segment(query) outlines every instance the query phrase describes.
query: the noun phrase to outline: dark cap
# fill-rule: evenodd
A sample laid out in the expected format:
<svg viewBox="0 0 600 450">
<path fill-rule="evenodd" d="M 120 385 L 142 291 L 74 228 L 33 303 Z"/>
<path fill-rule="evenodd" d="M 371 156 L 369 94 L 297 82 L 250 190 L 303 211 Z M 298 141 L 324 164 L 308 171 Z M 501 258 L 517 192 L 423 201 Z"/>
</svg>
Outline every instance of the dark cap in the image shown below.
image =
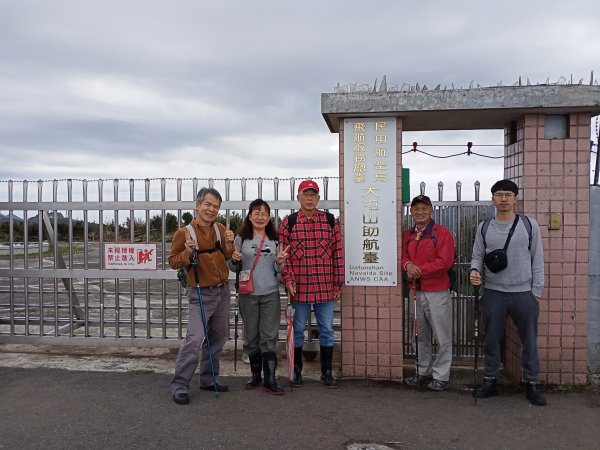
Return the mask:
<svg viewBox="0 0 600 450">
<path fill-rule="evenodd" d="M 414 197 L 410 205 L 412 207 L 416 205 L 416 204 L 420 202 L 426 204 L 430 206 L 433 206 L 429 197 L 424 195 L 420 195 L 415 197 Z"/>
</svg>

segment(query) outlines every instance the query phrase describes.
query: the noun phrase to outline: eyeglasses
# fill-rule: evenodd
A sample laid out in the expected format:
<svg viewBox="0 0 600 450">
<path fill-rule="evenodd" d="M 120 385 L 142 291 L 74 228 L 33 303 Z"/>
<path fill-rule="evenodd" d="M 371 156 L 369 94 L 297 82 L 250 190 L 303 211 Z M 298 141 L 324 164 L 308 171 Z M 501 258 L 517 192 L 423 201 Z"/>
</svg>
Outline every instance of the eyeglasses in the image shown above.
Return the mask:
<svg viewBox="0 0 600 450">
<path fill-rule="evenodd" d="M 251 214 L 251 215 L 253 218 L 264 217 L 269 217 L 270 215 L 270 214 L 266 212 L 254 211 Z"/>
<path fill-rule="evenodd" d="M 511 192 L 507 193 L 503 193 L 497 192 L 493 194 L 493 197 L 496 199 L 504 199 L 502 198 L 510 199 L 514 198 L 516 196 L 515 194 Z"/>
</svg>

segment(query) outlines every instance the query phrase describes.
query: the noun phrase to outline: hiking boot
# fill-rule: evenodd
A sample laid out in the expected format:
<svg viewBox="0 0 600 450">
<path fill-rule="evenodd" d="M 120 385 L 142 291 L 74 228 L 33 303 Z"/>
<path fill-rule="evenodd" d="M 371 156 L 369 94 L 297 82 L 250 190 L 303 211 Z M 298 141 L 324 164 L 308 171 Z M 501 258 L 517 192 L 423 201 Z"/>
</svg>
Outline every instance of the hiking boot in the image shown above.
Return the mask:
<svg viewBox="0 0 600 450">
<path fill-rule="evenodd" d="M 438 392 L 447 390 L 448 385 L 448 381 L 443 381 L 435 379 L 431 379 L 433 380 L 431 382 L 427 384 L 427 389 L 434 391 L 438 391 Z"/>
<path fill-rule="evenodd" d="M 478 389 L 474 390 L 473 395 L 478 398 L 487 398 L 498 395 L 498 391 L 496 383 L 496 379 L 491 377 L 486 377 L 481 385 Z"/>
<path fill-rule="evenodd" d="M 321 371 L 321 375 L 320 379 L 323 384 L 328 388 L 339 388 L 339 385 L 332 375 L 333 346 L 321 346 L 320 349 Z"/>
<path fill-rule="evenodd" d="M 301 373 L 303 368 L 303 346 L 298 346 L 300 347 L 295 347 L 294 352 L 294 374 L 292 384 L 293 387 L 302 387 L 302 377 Z"/>
<path fill-rule="evenodd" d="M 276 378 L 277 358 L 275 352 L 267 352 L 263 354 L 263 370 L 264 374 L 263 385 L 263 390 L 273 395 L 284 395 L 284 390 L 277 383 Z"/>
<path fill-rule="evenodd" d="M 537 390 L 536 383 L 528 382 L 527 385 L 526 397 L 531 404 L 538 406 L 546 406 L 547 403 L 545 399 Z"/>
<path fill-rule="evenodd" d="M 262 369 L 262 355 L 260 351 L 254 354 L 250 355 L 249 354 L 249 358 L 251 370 L 251 378 L 247 381 L 245 385 L 245 389 L 252 389 L 256 388 L 261 385 L 262 379 L 261 373 Z"/>
<path fill-rule="evenodd" d="M 429 385 L 432 381 L 433 380 L 431 376 L 425 375 L 415 375 L 412 377 L 408 378 L 404 380 L 404 384 L 408 385 L 409 386 L 416 387 Z"/>
</svg>

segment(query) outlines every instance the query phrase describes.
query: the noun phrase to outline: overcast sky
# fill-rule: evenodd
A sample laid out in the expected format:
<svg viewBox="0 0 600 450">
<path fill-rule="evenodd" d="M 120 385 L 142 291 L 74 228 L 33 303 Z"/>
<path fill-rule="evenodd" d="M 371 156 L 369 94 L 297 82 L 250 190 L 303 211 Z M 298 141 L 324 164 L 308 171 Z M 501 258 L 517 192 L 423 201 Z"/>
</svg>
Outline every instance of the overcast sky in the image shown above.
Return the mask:
<svg viewBox="0 0 600 450">
<path fill-rule="evenodd" d="M 465 87 L 473 80 L 483 86 L 514 83 L 521 76 L 535 84 L 564 77 L 589 83 L 591 70 L 597 80 L 600 74 L 600 2 L 585 0 L 564 2 L 512 1 L 497 3 L 478 1 L 301 1 L 140 1 L 0 0 L 0 180 L 190 177 L 207 178 L 338 176 L 337 135 L 330 133 L 321 115 L 320 94 L 333 91 L 337 83 L 370 83 L 386 74 L 388 87 L 405 83 Z M 469 187 L 478 179 L 487 196 L 492 182 L 502 177 L 502 160 L 463 156 L 444 160 L 410 154 L 404 157 L 404 165 L 410 168 L 413 195 L 420 180 L 428 183 L 427 193 L 437 198 L 437 181 L 446 182 L 447 199 L 455 199 L 454 183 L 459 180 Z M 465 151 L 467 142 L 502 145 L 502 130 L 480 132 L 405 133 L 404 143 L 466 145 L 462 147 L 427 147 L 429 153 L 443 155 Z M 496 157 L 502 155 L 502 147 L 483 147 L 477 150 Z M 1 198 L 5 198 L 6 184 L 0 182 Z M 463 198 L 473 197 L 469 188 Z"/>
</svg>

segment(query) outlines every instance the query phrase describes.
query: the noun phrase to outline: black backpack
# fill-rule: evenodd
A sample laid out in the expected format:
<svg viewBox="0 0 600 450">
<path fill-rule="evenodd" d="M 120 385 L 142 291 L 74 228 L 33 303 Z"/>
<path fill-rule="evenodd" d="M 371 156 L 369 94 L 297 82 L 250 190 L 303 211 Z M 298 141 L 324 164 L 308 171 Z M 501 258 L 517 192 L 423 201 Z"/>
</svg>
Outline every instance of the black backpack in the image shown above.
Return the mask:
<svg viewBox="0 0 600 450">
<path fill-rule="evenodd" d="M 518 214 L 518 215 L 522 220 L 526 228 L 528 233 L 529 239 L 528 249 L 531 250 L 532 234 L 532 227 L 531 222 L 528 217 L 524 215 Z M 490 223 L 492 219 L 488 217 L 484 222 L 482 226 L 481 233 L 483 239 L 484 245 L 484 250 L 487 249 L 487 243 L 485 237 Z"/>
<path fill-rule="evenodd" d="M 287 224 L 288 231 L 291 235 L 292 230 L 296 223 L 297 222 L 298 212 L 294 212 L 288 216 L 288 224 Z M 324 211 L 325 215 L 326 215 L 327 221 L 332 229 L 336 228 L 335 227 L 335 216 L 332 214 L 328 212 Z"/>
</svg>

